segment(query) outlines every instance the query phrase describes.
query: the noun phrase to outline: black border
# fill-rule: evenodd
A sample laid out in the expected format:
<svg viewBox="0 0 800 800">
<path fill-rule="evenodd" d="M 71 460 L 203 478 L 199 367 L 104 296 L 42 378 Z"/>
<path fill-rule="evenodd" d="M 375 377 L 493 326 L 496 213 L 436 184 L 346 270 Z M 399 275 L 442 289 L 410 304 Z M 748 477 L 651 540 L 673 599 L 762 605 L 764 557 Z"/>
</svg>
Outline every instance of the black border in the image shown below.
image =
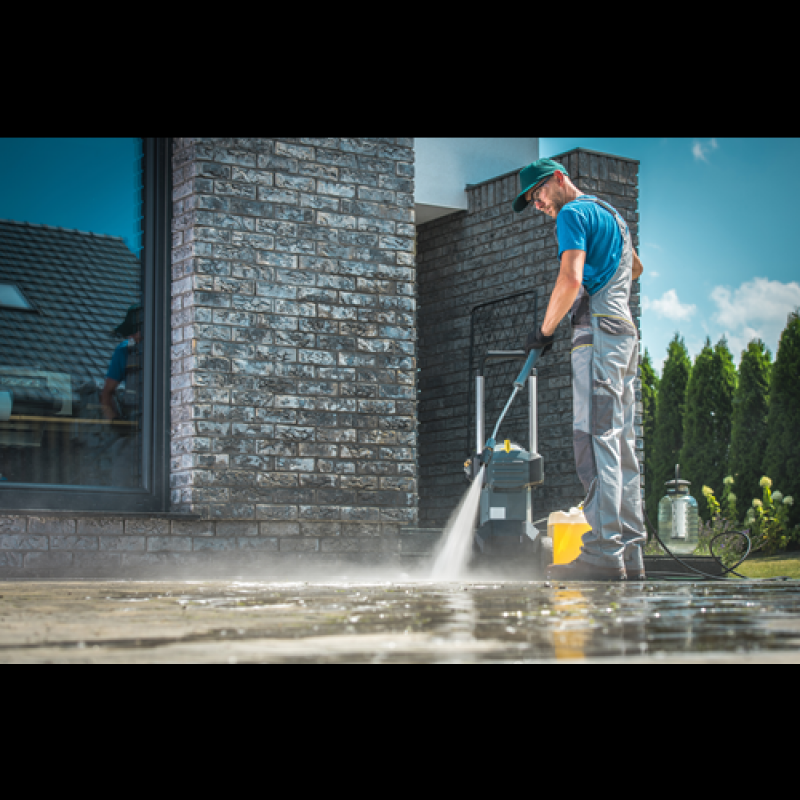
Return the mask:
<svg viewBox="0 0 800 800">
<path fill-rule="evenodd" d="M 7 510 L 23 513 L 50 511 L 123 513 L 128 512 L 169 512 L 170 352 L 171 226 L 172 212 L 172 140 L 168 138 L 142 138 L 144 171 L 143 179 L 144 205 L 142 260 L 144 264 L 145 347 L 145 363 L 152 364 L 152 369 L 146 370 L 144 379 L 145 427 L 143 476 L 144 489 L 128 490 L 111 487 L 85 487 L 0 483 L 0 513 Z"/>
</svg>

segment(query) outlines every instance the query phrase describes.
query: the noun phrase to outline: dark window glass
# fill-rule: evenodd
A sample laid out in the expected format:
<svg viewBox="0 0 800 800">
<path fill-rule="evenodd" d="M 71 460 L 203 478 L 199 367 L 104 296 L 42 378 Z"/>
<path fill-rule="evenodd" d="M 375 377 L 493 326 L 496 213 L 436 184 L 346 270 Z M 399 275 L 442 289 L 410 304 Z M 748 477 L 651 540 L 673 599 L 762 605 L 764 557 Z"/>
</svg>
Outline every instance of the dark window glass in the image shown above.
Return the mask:
<svg viewBox="0 0 800 800">
<path fill-rule="evenodd" d="M 143 256 L 145 237 L 145 148 L 143 139 L 0 139 L 0 362 L 0 485 L 5 495 L 1 503 L 9 508 L 8 490 L 13 483 L 29 491 L 36 487 L 65 489 L 151 490 L 152 477 L 145 459 L 154 455 L 147 443 L 153 408 L 146 400 L 152 389 L 153 350 L 148 351 L 146 319 L 152 327 L 153 313 L 147 314 L 145 286 L 152 283 L 152 267 Z M 32 507 L 55 507 L 40 493 Z M 91 507 L 116 506 L 108 494 Z"/>
</svg>

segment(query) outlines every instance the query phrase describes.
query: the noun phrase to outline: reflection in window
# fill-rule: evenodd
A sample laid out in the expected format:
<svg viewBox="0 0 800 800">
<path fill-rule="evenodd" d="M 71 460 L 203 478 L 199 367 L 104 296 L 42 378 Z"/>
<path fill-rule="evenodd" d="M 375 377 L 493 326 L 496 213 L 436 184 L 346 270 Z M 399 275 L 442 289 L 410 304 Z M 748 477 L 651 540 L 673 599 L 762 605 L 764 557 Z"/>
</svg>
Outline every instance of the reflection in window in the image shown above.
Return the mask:
<svg viewBox="0 0 800 800">
<path fill-rule="evenodd" d="M 23 294 L 18 287 L 11 284 L 0 284 L 0 307 L 12 308 L 13 309 L 33 310 L 33 307 Z"/>
<path fill-rule="evenodd" d="M 52 206 L 21 210 L 26 219 L 11 218 L 4 193 L 0 207 L 0 472 L 4 481 L 15 483 L 133 488 L 141 486 L 142 444 L 142 281 L 140 260 L 141 140 L 128 139 L 127 150 L 103 150 L 98 139 L 89 146 L 82 140 L 32 140 L 26 150 L 31 166 L 54 150 L 70 161 L 69 169 L 83 169 L 83 176 L 94 176 L 87 191 L 86 181 L 73 187 L 58 185 L 40 187 L 47 197 L 63 197 L 64 214 L 85 214 L 69 227 L 63 226 L 62 210 Z M 117 172 L 128 176 L 127 190 L 101 176 Z M 108 207 L 116 207 L 128 230 L 114 229 Z M 96 160 L 115 157 L 125 163 L 108 163 L 98 171 Z"/>
</svg>

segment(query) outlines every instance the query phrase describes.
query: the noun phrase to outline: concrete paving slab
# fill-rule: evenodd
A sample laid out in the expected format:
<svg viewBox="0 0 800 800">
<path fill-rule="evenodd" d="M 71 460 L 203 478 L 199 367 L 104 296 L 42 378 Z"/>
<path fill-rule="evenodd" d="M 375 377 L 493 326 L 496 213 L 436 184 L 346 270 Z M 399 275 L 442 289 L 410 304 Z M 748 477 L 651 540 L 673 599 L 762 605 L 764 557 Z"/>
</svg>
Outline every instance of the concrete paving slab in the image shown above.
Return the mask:
<svg viewBox="0 0 800 800">
<path fill-rule="evenodd" d="M 401 574 L 370 575 L 354 572 L 309 580 L 95 581 L 6 581 L 0 583 L 0 663 L 751 663 L 800 663 L 800 581 L 686 581 L 615 584 L 596 582 L 554 584 L 475 577 L 463 581 L 436 583 Z"/>
</svg>

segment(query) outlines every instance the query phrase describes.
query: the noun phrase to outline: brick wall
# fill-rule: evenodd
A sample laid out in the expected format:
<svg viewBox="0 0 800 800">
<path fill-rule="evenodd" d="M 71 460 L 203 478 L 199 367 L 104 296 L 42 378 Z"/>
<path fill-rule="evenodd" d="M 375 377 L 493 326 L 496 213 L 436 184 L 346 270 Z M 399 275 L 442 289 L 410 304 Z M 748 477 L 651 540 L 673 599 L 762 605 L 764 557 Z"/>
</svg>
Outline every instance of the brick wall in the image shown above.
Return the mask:
<svg viewBox="0 0 800 800">
<path fill-rule="evenodd" d="M 125 516 L 69 514 L 65 511 L 0 515 L 0 578 L 98 577 L 115 578 L 223 578 L 240 577 L 260 578 L 306 572 L 311 563 L 323 567 L 344 562 L 351 564 L 399 564 L 410 566 L 417 563 L 433 542 L 423 537 L 403 533 L 398 537 L 351 537 L 341 521 L 329 522 L 322 534 L 316 521 L 197 520 L 178 514 L 167 514 L 156 517 L 129 514 Z M 320 546 L 333 541 L 347 542 L 342 548 Z"/>
<path fill-rule="evenodd" d="M 279 550 L 327 552 L 393 550 L 400 527 L 416 520 L 416 376 L 413 143 L 407 139 L 177 139 L 174 152 L 172 458 L 172 509 L 194 512 L 206 519 L 251 521 L 276 539 Z"/>
<path fill-rule="evenodd" d="M 258 557 L 277 552 L 278 544 L 276 537 L 262 535 L 258 523 L 190 521 L 130 515 L 126 517 L 70 515 L 63 513 L 49 515 L 45 512 L 34 515 L 0 517 L 0 567 L 4 576 L 70 576 L 158 574 L 159 570 L 194 569 L 213 565 L 212 553 L 234 555 L 227 566 L 244 567 Z"/>
<path fill-rule="evenodd" d="M 468 486 L 462 468 L 468 426 L 474 432 L 474 421 L 468 418 L 470 311 L 476 305 L 523 290 L 537 289 L 541 321 L 558 273 L 557 246 L 553 233 L 555 222 L 532 209 L 516 215 L 510 206 L 520 187 L 516 172 L 467 188 L 469 209 L 418 226 L 417 238 L 419 357 L 420 364 L 419 387 L 419 527 L 441 527 Z M 538 413 L 539 449 L 545 461 L 545 485 L 534 493 L 534 518 L 540 518 L 557 509 L 567 509 L 583 499 L 584 491 L 575 471 L 572 446 L 571 331 L 567 319 L 558 327 L 554 346 L 538 367 Z M 576 187 L 611 203 L 628 222 L 638 253 L 638 162 L 579 149 L 554 158 L 565 166 Z M 634 282 L 630 307 L 637 323 L 640 315 L 638 282 Z M 637 402 L 637 437 L 641 437 L 641 402 Z M 520 347 L 528 330 L 519 330 Z"/>
<path fill-rule="evenodd" d="M 221 574 L 309 560 L 384 562 L 412 558 L 418 545 L 400 529 L 417 521 L 416 280 L 414 252 L 414 153 L 411 139 L 183 139 L 173 139 L 171 466 L 171 513 L 152 516 L 42 513 L 0 515 L 0 576 L 92 575 Z"/>
</svg>

